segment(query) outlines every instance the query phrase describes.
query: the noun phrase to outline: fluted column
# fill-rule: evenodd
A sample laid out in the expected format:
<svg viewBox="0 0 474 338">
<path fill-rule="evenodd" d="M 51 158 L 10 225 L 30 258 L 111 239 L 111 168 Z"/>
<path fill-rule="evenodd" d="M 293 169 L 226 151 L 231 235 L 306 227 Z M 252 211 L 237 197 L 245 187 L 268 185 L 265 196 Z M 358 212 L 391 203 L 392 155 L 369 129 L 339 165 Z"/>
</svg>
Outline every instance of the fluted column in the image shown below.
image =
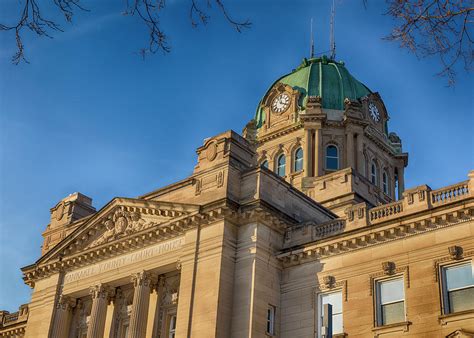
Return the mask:
<svg viewBox="0 0 474 338">
<path fill-rule="evenodd" d="M 310 129 L 306 129 L 304 130 L 305 136 L 305 144 L 303 162 L 304 160 L 304 166 L 305 174 L 304 172 L 305 177 L 311 177 L 313 176 L 312 171 L 312 161 L 313 163 L 312 156 L 312 130 Z"/>
<path fill-rule="evenodd" d="M 76 300 L 71 298 L 67 296 L 61 295 L 57 303 L 53 327 L 51 337 L 54 338 L 61 338 L 69 336 L 69 331 L 71 319 L 72 310 L 76 304 Z"/>
<path fill-rule="evenodd" d="M 113 289 L 103 284 L 99 284 L 90 288 L 90 292 L 92 299 L 92 306 L 91 311 L 90 320 L 87 333 L 87 338 L 102 338 L 104 335 L 105 322 L 106 318 L 107 308 L 110 298 L 113 294 Z"/>
<path fill-rule="evenodd" d="M 153 278 L 150 272 L 143 271 L 132 275 L 132 281 L 134 285 L 134 295 L 131 315 L 130 318 L 129 333 L 128 338 L 145 338 L 146 334 L 147 321 L 150 295 L 152 288 Z"/>
<path fill-rule="evenodd" d="M 354 140 L 354 136 L 353 132 L 349 131 L 346 134 L 346 140 L 347 138 L 346 147 L 346 157 L 347 161 L 346 166 L 347 167 L 355 168 L 355 162 L 354 158 L 355 158 Z"/>
<path fill-rule="evenodd" d="M 314 133 L 315 135 L 315 162 L 314 166 L 315 170 L 314 176 L 319 177 L 317 176 L 322 176 L 323 172 L 323 162 L 322 135 L 321 130 L 320 128 L 316 128 Z"/>
<path fill-rule="evenodd" d="M 359 132 L 357 136 L 356 141 L 357 161 L 357 170 L 362 176 L 366 177 L 365 166 L 366 166 L 365 162 L 365 158 L 363 152 L 363 144 L 362 140 L 363 136 L 363 132 Z"/>
</svg>

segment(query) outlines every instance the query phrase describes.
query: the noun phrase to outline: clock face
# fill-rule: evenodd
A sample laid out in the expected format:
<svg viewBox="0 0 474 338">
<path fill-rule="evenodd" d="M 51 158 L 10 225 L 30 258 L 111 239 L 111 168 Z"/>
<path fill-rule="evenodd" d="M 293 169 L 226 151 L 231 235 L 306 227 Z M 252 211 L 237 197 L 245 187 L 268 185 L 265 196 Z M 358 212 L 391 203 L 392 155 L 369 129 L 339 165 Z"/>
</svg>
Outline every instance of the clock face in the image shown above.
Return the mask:
<svg viewBox="0 0 474 338">
<path fill-rule="evenodd" d="M 371 118 L 376 122 L 378 122 L 380 119 L 380 114 L 378 110 L 378 109 L 375 104 L 371 102 L 370 104 L 369 102 L 368 108 Z"/>
<path fill-rule="evenodd" d="M 290 96 L 286 93 L 281 93 L 274 98 L 271 105 L 272 109 L 275 113 L 281 113 L 285 111 L 289 108 L 290 104 Z"/>
</svg>

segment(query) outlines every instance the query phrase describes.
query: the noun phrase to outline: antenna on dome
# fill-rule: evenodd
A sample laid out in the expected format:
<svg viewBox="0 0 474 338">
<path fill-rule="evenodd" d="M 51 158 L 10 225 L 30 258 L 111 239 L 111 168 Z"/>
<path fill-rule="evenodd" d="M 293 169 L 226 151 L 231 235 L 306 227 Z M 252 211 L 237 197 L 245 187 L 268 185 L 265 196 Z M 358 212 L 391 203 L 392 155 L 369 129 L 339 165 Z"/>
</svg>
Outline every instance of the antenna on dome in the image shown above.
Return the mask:
<svg viewBox="0 0 474 338">
<path fill-rule="evenodd" d="M 310 38 L 310 58 L 313 58 L 314 56 L 314 45 L 313 28 L 313 18 L 311 18 L 310 32 L 311 37 Z"/>
<path fill-rule="evenodd" d="M 331 12 L 330 29 L 330 59 L 335 60 L 336 52 L 336 48 L 334 32 L 335 18 L 335 0 L 333 0 Z"/>
</svg>

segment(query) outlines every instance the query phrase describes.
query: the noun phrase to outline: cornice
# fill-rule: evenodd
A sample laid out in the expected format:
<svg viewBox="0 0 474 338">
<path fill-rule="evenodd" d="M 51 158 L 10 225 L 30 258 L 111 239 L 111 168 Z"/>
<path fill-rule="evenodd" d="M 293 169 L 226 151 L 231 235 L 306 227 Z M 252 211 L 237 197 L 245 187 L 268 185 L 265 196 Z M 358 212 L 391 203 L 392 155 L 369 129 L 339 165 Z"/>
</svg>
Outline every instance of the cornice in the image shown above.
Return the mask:
<svg viewBox="0 0 474 338">
<path fill-rule="evenodd" d="M 286 128 L 275 131 L 262 137 L 257 138 L 257 145 L 261 145 L 269 141 L 277 138 L 291 133 L 299 129 L 303 128 L 303 124 L 300 122 L 298 122 Z"/>
<path fill-rule="evenodd" d="M 440 229 L 454 226 L 474 220 L 470 213 L 461 213 L 458 211 L 451 211 L 440 215 L 434 216 L 427 214 L 424 219 L 403 223 L 401 221 L 391 222 L 387 222 L 393 224 L 380 224 L 369 228 L 362 228 L 350 233 L 343 233 L 335 237 L 331 237 L 304 245 L 300 245 L 297 249 L 289 249 L 278 254 L 277 258 L 283 262 L 286 266 L 298 265 L 307 262 L 347 253 L 357 250 L 421 234 Z"/>
</svg>

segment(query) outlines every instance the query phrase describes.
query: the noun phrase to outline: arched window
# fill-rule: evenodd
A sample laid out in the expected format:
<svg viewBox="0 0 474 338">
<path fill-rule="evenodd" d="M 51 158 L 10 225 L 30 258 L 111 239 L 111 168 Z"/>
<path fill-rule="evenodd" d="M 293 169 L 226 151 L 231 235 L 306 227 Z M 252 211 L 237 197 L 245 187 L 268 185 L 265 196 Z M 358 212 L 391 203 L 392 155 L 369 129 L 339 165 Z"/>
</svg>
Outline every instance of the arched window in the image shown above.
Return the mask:
<svg viewBox="0 0 474 338">
<path fill-rule="evenodd" d="M 375 162 L 372 161 L 371 166 L 371 183 L 375 185 L 377 185 L 377 168 Z"/>
<path fill-rule="evenodd" d="M 278 157 L 277 162 L 277 166 L 276 171 L 279 176 L 284 177 L 285 175 L 286 163 L 286 159 L 284 154 L 282 154 Z"/>
<path fill-rule="evenodd" d="M 335 145 L 330 145 L 326 147 L 326 169 L 329 170 L 338 170 L 339 168 L 339 164 L 338 149 Z"/>
<path fill-rule="evenodd" d="M 384 171 L 382 177 L 383 191 L 387 196 L 389 193 L 389 189 L 388 176 L 386 172 Z"/>
<path fill-rule="evenodd" d="M 260 166 L 265 168 L 268 169 L 268 160 L 264 160 L 261 164 Z"/>
<path fill-rule="evenodd" d="M 295 151 L 294 164 L 294 171 L 297 172 L 302 170 L 303 168 L 303 151 L 301 147 Z"/>
</svg>

